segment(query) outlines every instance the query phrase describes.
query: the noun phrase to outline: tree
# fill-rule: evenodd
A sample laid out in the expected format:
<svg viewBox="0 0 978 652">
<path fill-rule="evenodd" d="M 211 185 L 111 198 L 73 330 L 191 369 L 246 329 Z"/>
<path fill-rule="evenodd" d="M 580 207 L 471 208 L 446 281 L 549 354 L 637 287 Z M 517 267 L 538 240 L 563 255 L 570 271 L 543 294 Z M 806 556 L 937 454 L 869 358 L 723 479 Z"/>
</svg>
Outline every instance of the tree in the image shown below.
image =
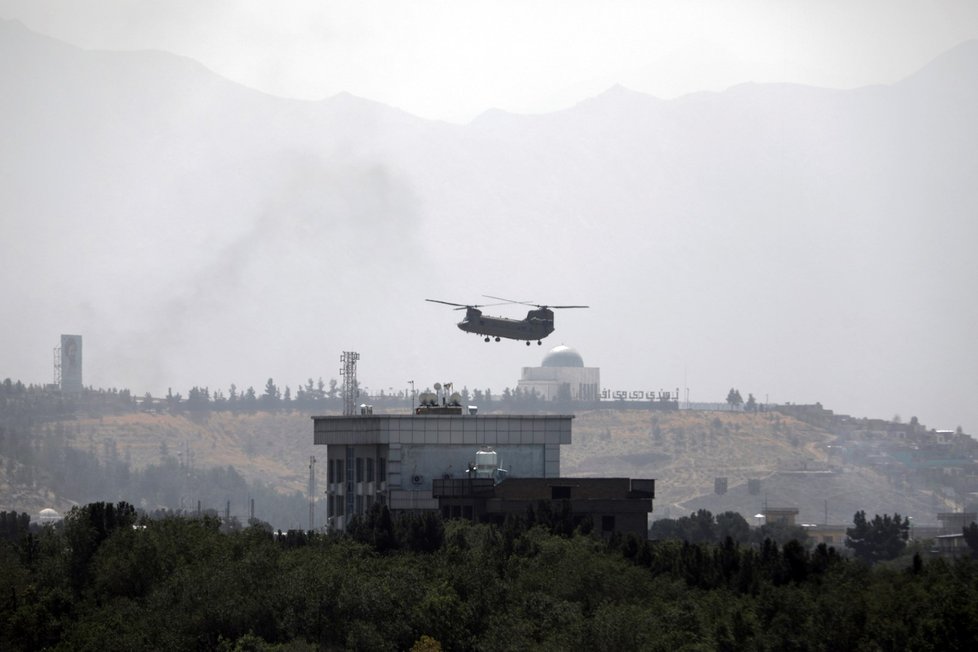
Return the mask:
<svg viewBox="0 0 978 652">
<path fill-rule="evenodd" d="M 726 401 L 731 407 L 732 410 L 738 407 L 743 404 L 743 400 L 739 391 L 735 388 L 731 388 L 728 393 Z"/>
<path fill-rule="evenodd" d="M 249 386 L 242 398 L 242 402 L 247 410 L 252 411 L 256 409 L 257 403 L 257 396 L 255 391 L 253 387 Z"/>
<path fill-rule="evenodd" d="M 972 557 L 978 559 L 978 524 L 972 522 L 971 524 L 963 528 L 963 534 L 965 542 L 971 551 Z"/>
<path fill-rule="evenodd" d="M 846 547 L 852 548 L 857 557 L 872 564 L 881 561 L 893 559 L 898 556 L 905 546 L 909 533 L 909 519 L 904 519 L 898 514 L 881 516 L 877 514 L 872 521 L 868 521 L 864 511 L 860 510 L 855 514 L 853 519 L 854 527 L 847 529 Z"/>
<path fill-rule="evenodd" d="M 278 388 L 275 384 L 272 378 L 269 378 L 266 384 L 265 391 L 261 398 L 262 406 L 269 410 L 274 410 L 278 405 L 281 398 L 281 394 Z"/>
<path fill-rule="evenodd" d="M 747 401 L 745 405 L 745 410 L 749 412 L 757 412 L 757 406 L 755 398 L 751 392 L 749 394 Z"/>
<path fill-rule="evenodd" d="M 750 541 L 751 533 L 750 525 L 740 513 L 732 511 L 728 511 L 716 515 L 715 519 L 717 527 L 717 533 L 718 541 L 722 543 L 728 536 L 736 543 L 747 543 Z"/>
</svg>

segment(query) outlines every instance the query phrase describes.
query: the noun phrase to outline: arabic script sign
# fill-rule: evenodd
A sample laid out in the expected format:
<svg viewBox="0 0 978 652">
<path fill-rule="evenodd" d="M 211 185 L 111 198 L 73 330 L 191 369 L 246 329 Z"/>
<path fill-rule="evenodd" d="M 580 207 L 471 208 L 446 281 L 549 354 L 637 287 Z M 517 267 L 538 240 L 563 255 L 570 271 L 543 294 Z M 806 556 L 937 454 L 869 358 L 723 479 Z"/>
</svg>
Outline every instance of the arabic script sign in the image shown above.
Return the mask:
<svg viewBox="0 0 978 652">
<path fill-rule="evenodd" d="M 616 390 L 602 389 L 600 396 L 600 400 L 620 400 L 643 401 L 678 401 L 679 394 L 678 389 L 674 392 L 663 391 L 623 390 Z"/>
</svg>

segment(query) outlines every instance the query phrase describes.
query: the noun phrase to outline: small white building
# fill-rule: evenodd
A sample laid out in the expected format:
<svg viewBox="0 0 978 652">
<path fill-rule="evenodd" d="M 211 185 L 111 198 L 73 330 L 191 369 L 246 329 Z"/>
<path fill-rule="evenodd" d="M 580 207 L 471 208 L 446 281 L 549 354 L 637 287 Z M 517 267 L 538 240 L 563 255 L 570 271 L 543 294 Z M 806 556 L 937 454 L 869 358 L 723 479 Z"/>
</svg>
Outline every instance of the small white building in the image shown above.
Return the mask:
<svg viewBox="0 0 978 652">
<path fill-rule="evenodd" d="M 38 520 L 42 525 L 47 524 L 53 524 L 62 520 L 62 514 L 51 508 L 46 508 L 39 511 Z"/>
<path fill-rule="evenodd" d="M 543 400 L 596 401 L 600 399 L 600 369 L 596 367 L 585 367 L 583 359 L 577 351 L 565 345 L 560 345 L 547 352 L 540 367 L 524 367 L 516 387 L 526 392 L 534 392 Z"/>
</svg>

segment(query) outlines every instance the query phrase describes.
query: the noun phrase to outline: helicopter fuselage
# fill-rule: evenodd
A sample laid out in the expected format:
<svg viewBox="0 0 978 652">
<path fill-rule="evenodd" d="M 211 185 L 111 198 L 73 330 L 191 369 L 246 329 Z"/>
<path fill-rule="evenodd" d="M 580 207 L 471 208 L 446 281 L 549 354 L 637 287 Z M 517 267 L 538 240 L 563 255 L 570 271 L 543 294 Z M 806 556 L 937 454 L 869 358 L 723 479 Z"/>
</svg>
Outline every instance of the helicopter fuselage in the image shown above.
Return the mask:
<svg viewBox="0 0 978 652">
<path fill-rule="evenodd" d="M 530 310 L 525 319 L 516 319 L 500 317 L 487 316 L 476 308 L 467 308 L 465 318 L 457 324 L 458 328 L 466 332 L 479 335 L 487 338 L 522 340 L 542 340 L 554 331 L 553 311 L 545 308 Z"/>
</svg>

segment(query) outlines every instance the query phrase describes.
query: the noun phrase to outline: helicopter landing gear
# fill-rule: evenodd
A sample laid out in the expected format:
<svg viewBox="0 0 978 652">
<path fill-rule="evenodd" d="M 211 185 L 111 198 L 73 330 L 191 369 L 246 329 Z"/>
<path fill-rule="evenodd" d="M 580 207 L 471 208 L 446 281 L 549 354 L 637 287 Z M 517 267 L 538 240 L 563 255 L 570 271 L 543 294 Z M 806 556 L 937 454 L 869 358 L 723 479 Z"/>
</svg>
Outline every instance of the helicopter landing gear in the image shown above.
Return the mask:
<svg viewBox="0 0 978 652">
<path fill-rule="evenodd" d="M 530 341 L 526 341 L 526 345 L 529 346 L 530 346 L 531 342 Z"/>
<path fill-rule="evenodd" d="M 540 340 L 538 340 L 537 343 L 538 345 L 542 345 L 542 341 Z"/>
<path fill-rule="evenodd" d="M 484 339 L 485 342 L 490 342 L 490 337 L 486 336 Z"/>
<path fill-rule="evenodd" d="M 497 336 L 496 338 L 495 336 L 495 341 L 498 342 L 502 339 L 501 338 Z"/>
</svg>

